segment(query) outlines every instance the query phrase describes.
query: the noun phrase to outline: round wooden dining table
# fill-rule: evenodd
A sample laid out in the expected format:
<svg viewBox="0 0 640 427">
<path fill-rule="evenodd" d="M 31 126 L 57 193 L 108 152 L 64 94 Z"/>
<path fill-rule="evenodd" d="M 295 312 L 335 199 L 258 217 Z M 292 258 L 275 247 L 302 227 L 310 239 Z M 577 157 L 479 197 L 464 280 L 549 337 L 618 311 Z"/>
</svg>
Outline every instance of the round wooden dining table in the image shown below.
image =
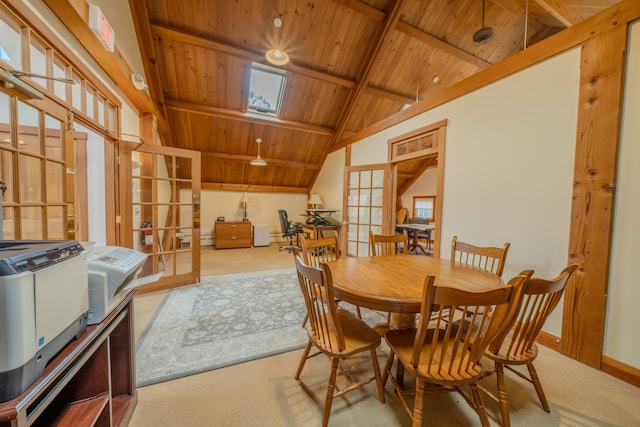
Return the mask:
<svg viewBox="0 0 640 427">
<path fill-rule="evenodd" d="M 501 277 L 480 268 L 454 261 L 426 256 L 400 255 L 369 257 L 346 257 L 327 263 L 332 273 L 336 298 L 363 307 L 393 313 L 419 313 L 425 278 L 428 274 L 435 276 L 435 285 L 448 286 L 471 291 L 480 291 L 505 284 Z M 403 316 L 404 320 L 399 322 L 406 325 L 407 318 Z"/>
</svg>

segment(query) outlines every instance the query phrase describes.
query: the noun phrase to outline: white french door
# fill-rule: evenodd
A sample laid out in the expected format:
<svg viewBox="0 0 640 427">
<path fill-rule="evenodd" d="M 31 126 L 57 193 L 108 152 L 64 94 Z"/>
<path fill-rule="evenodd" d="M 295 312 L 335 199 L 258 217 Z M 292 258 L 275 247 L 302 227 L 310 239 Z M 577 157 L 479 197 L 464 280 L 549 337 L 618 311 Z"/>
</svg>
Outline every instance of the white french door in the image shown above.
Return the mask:
<svg viewBox="0 0 640 427">
<path fill-rule="evenodd" d="M 392 232 L 391 191 L 393 180 L 390 164 L 372 165 L 345 167 L 345 187 L 344 191 L 345 197 L 343 210 L 346 214 L 346 252 L 348 256 L 370 256 L 369 234 L 370 230 L 377 234 L 386 234 Z"/>
</svg>

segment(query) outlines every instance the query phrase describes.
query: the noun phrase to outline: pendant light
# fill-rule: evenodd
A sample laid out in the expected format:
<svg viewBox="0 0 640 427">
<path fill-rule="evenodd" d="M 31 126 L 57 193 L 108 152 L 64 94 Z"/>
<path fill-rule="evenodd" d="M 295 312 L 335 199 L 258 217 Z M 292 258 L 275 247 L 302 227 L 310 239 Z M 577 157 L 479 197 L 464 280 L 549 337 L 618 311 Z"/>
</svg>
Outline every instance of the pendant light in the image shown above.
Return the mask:
<svg viewBox="0 0 640 427">
<path fill-rule="evenodd" d="M 289 61 L 289 57 L 287 53 L 283 50 L 279 48 L 272 48 L 266 52 L 265 56 L 268 62 L 279 66 L 287 64 Z M 279 29 L 282 25 L 282 20 L 279 16 L 274 19 L 274 25 L 278 30 L 278 45 L 280 42 Z"/>
<path fill-rule="evenodd" d="M 260 153 L 260 145 L 262 141 L 261 138 L 256 138 L 256 142 L 258 145 L 258 153 L 257 158 L 253 159 L 250 163 L 251 165 L 256 166 L 265 166 L 267 165 L 266 161 L 261 158 Z"/>
<path fill-rule="evenodd" d="M 494 33 L 492 27 L 485 27 L 484 23 L 485 11 L 485 0 L 482 0 L 482 28 L 476 31 L 473 35 L 473 41 L 477 43 L 483 43 L 493 37 Z"/>
</svg>

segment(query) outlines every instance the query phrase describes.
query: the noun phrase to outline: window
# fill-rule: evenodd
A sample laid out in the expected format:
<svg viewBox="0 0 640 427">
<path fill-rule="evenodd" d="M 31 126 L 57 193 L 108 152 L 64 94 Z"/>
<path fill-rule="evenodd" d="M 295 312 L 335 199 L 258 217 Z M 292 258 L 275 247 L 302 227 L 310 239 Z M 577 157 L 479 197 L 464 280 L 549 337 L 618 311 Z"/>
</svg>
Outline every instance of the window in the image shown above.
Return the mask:
<svg viewBox="0 0 640 427">
<path fill-rule="evenodd" d="M 414 196 L 413 201 L 413 207 L 414 217 L 426 218 L 432 221 L 434 220 L 435 196 Z"/>
<path fill-rule="evenodd" d="M 279 110 L 281 100 L 284 89 L 285 77 L 284 72 L 280 70 L 258 64 L 253 64 L 251 71 L 248 104 L 249 109 L 259 112 L 277 114 Z"/>
<path fill-rule="evenodd" d="M 20 26 L 16 23 L 0 14 L 0 59 L 17 69 L 22 69 L 22 54 L 21 31 Z"/>
</svg>

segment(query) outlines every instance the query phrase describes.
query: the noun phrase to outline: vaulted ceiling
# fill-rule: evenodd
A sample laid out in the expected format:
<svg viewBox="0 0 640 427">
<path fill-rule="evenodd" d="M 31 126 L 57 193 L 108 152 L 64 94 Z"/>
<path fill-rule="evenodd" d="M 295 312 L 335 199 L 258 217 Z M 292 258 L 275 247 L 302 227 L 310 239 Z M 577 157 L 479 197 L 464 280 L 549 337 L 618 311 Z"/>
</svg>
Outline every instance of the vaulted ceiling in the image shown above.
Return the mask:
<svg viewBox="0 0 640 427">
<path fill-rule="evenodd" d="M 473 42 L 474 33 L 482 27 L 483 1 L 478 0 L 129 0 L 142 52 L 151 97 L 164 117 L 165 127 L 164 144 L 202 152 L 202 188 L 309 193 L 327 155 L 342 146 L 344 138 L 400 111 L 404 105 L 431 97 L 439 91 L 548 37 L 593 15 L 617 2 L 612 0 L 486 0 L 483 26 L 493 28 L 494 37 L 482 43 Z M 252 63 L 266 64 L 265 51 L 278 46 L 289 54 L 291 61 L 280 68 L 286 72 L 286 82 L 280 110 L 275 118 L 247 110 L 249 76 Z M 432 164 L 431 160 L 408 162 L 398 175 L 405 183 Z M 250 162 L 257 154 L 256 138 L 262 138 L 261 155 L 268 166 L 251 166 Z M 283 21 L 280 29 L 273 25 L 276 17 Z"/>
</svg>

